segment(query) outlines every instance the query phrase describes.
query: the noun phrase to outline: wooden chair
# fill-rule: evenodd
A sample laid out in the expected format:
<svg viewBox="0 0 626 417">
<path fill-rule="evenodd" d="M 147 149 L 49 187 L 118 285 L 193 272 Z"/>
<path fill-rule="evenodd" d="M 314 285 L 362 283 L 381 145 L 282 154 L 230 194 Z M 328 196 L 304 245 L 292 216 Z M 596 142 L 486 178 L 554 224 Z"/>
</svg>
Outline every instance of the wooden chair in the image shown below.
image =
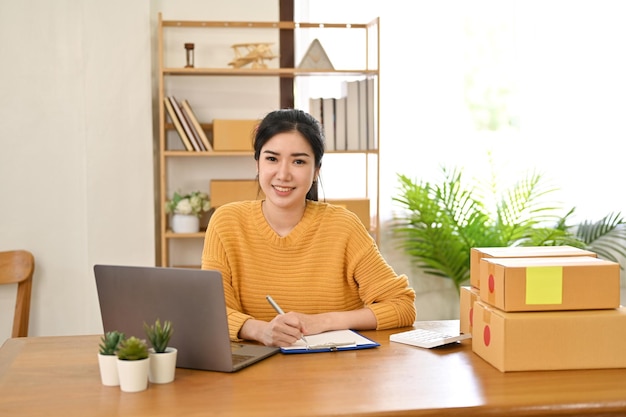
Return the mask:
<svg viewBox="0 0 626 417">
<path fill-rule="evenodd" d="M 0 251 L 0 285 L 9 284 L 17 284 L 17 291 L 15 312 L 13 322 L 12 337 L 26 337 L 28 334 L 32 280 L 35 264 L 34 256 L 31 252 L 24 250 Z"/>
</svg>

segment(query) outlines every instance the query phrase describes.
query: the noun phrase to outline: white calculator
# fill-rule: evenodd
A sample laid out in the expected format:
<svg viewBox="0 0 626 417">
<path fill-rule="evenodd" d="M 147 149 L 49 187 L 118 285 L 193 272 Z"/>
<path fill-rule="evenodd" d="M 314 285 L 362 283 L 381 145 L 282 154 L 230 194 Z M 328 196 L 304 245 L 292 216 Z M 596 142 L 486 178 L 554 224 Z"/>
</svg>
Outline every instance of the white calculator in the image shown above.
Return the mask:
<svg viewBox="0 0 626 417">
<path fill-rule="evenodd" d="M 446 321 L 429 321 L 425 322 L 415 322 L 415 329 L 390 335 L 390 341 L 419 347 L 428 349 L 453 343 L 470 338 L 472 334 L 460 334 L 457 326 L 456 330 L 447 325 Z"/>
</svg>

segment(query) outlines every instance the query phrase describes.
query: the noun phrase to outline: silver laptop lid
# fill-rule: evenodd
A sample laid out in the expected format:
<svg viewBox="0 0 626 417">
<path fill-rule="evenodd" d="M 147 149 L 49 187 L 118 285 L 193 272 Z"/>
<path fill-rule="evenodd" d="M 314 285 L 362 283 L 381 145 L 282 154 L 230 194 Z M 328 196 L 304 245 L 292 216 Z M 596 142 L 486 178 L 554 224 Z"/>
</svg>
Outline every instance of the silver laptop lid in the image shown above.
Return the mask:
<svg viewBox="0 0 626 417">
<path fill-rule="evenodd" d="M 123 332 L 127 335 L 146 339 L 143 323 L 152 324 L 157 318 L 163 321 L 168 320 L 172 322 L 174 329 L 170 345 L 178 349 L 177 367 L 228 372 L 234 371 L 230 344 L 222 280 L 220 272 L 200 269 L 102 265 L 95 265 L 94 270 L 104 332 L 115 330 Z"/>
</svg>

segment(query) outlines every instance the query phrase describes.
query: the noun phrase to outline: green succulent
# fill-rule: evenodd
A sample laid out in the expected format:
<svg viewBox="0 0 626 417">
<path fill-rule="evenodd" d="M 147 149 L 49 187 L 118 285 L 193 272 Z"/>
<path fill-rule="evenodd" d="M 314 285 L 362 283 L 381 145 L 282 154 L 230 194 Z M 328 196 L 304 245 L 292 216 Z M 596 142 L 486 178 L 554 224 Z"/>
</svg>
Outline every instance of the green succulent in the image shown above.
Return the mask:
<svg viewBox="0 0 626 417">
<path fill-rule="evenodd" d="M 149 340 L 153 348 L 156 353 L 164 353 L 167 347 L 172 335 L 173 331 L 173 327 L 171 322 L 167 320 L 162 325 L 158 317 L 153 325 L 149 325 L 146 323 L 144 323 L 144 329 Z"/>
<path fill-rule="evenodd" d="M 140 360 L 148 358 L 148 347 L 145 341 L 134 336 L 128 338 L 123 340 L 120 344 L 117 351 L 117 355 L 118 359 L 123 360 Z"/>
<path fill-rule="evenodd" d="M 119 345 L 122 340 L 126 339 L 124 333 L 117 331 L 106 332 L 101 338 L 101 341 L 99 345 L 99 353 L 103 355 L 108 355 L 112 356 L 115 355 Z"/>
<path fill-rule="evenodd" d="M 457 290 L 468 280 L 470 272 L 470 252 L 472 247 L 537 246 L 567 245 L 593 251 L 600 257 L 617 262 L 618 256 L 626 256 L 626 223 L 619 213 L 612 213 L 597 222 L 584 222 L 578 225 L 568 226 L 569 217 L 575 212 L 573 207 L 562 217 L 562 207 L 546 198 L 558 189 L 546 185 L 541 173 L 529 172 L 509 189 L 499 193 L 494 174 L 491 184 L 479 182 L 468 186 L 460 168 L 450 169 L 443 167 L 443 180 L 439 183 L 415 181 L 399 173 L 400 191 L 394 199 L 404 210 L 395 217 L 392 228 L 401 248 L 410 256 L 415 264 L 427 274 L 443 277 L 453 281 Z"/>
</svg>

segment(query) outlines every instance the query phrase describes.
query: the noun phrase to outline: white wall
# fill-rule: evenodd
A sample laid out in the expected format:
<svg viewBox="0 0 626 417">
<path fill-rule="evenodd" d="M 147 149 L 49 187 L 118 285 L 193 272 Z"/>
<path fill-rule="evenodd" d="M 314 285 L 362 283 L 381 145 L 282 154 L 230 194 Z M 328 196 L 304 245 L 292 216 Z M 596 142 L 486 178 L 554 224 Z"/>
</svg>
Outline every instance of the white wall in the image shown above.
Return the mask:
<svg viewBox="0 0 626 417">
<path fill-rule="evenodd" d="M 0 0 L 0 145 L 0 251 L 20 248 L 30 250 L 36 259 L 31 312 L 30 335 L 63 335 L 101 332 L 101 325 L 92 269 L 95 263 L 154 264 L 154 195 L 153 190 L 150 23 L 149 2 L 58 0 L 52 2 L 44 0 L 18 1 Z M 13 313 L 15 288 L 2 288 L 0 294 L 0 342 L 9 337 Z"/>
</svg>

